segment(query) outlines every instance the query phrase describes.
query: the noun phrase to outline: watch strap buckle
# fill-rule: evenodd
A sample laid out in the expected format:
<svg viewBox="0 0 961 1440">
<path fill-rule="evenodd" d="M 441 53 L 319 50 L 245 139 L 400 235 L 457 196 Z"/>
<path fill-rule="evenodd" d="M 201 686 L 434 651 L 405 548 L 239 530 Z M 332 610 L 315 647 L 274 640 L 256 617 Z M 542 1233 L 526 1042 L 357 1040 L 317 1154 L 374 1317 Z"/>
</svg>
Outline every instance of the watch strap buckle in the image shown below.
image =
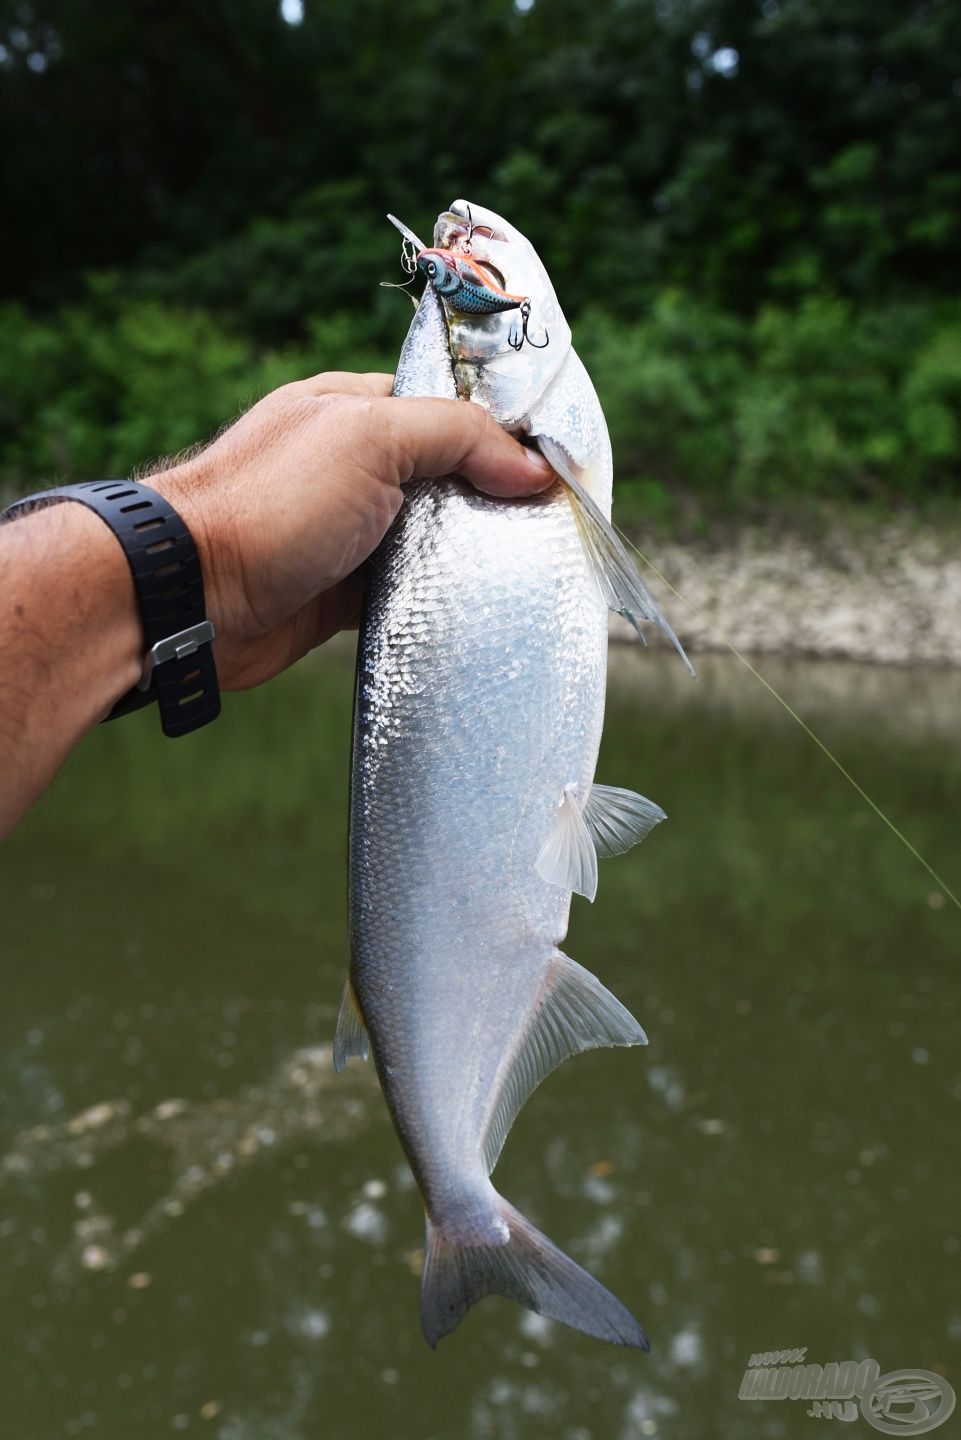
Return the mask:
<svg viewBox="0 0 961 1440">
<path fill-rule="evenodd" d="M 147 691 L 153 682 L 153 673 L 156 667 L 173 660 L 180 661 L 194 654 L 202 645 L 211 643 L 215 637 L 215 628 L 208 618 L 197 624 L 163 638 L 152 646 L 145 656 L 143 673 L 136 687 L 141 691 Z"/>
</svg>

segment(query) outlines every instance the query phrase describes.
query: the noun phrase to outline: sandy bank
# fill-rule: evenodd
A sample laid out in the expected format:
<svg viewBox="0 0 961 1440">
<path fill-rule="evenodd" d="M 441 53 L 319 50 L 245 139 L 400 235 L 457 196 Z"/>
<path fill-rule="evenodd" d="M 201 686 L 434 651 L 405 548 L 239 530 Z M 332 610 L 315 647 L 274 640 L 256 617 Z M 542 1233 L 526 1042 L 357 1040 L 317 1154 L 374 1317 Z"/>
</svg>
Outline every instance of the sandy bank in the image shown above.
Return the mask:
<svg viewBox="0 0 961 1440">
<path fill-rule="evenodd" d="M 725 639 L 746 653 L 814 656 L 893 664 L 961 665 L 961 528 L 899 521 L 862 529 L 836 522 L 822 533 L 807 536 L 771 525 L 744 525 L 718 541 L 679 541 L 637 536 L 640 547 L 693 608 L 681 601 L 645 566 L 639 568 L 681 639 L 694 653 L 720 649 Z M 612 636 L 629 640 L 633 632 L 617 617 L 613 617 Z"/>
</svg>

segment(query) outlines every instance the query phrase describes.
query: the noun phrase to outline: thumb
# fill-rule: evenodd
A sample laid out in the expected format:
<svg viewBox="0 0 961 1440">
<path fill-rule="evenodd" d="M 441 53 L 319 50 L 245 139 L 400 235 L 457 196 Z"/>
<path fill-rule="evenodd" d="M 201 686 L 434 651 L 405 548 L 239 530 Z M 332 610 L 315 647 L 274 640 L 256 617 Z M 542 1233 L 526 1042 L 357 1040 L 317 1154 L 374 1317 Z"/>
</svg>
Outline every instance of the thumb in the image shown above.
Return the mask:
<svg viewBox="0 0 961 1440">
<path fill-rule="evenodd" d="M 530 495 L 548 488 L 557 477 L 546 460 L 534 449 L 522 445 L 498 425 L 486 410 L 476 404 L 448 399 L 393 397 L 370 401 L 369 410 L 381 452 L 387 455 L 396 473 L 396 484 L 402 484 L 414 476 L 427 478 L 456 472 L 486 493 L 505 497 Z"/>
</svg>

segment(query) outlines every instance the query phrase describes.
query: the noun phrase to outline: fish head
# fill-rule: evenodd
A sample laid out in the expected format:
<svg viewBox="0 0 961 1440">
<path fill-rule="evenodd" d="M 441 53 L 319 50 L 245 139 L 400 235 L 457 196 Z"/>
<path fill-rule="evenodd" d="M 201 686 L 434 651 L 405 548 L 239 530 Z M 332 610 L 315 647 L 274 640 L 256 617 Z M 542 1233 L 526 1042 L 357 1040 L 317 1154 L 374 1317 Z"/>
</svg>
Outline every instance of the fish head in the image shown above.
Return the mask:
<svg viewBox="0 0 961 1440">
<path fill-rule="evenodd" d="M 428 263 L 434 263 L 439 284 L 427 276 L 443 300 L 459 394 L 485 406 L 501 424 L 520 429 L 570 352 L 571 334 L 546 270 L 530 241 L 504 218 L 475 203 L 458 198 L 436 221 L 433 247 L 422 252 L 424 274 Z"/>
</svg>

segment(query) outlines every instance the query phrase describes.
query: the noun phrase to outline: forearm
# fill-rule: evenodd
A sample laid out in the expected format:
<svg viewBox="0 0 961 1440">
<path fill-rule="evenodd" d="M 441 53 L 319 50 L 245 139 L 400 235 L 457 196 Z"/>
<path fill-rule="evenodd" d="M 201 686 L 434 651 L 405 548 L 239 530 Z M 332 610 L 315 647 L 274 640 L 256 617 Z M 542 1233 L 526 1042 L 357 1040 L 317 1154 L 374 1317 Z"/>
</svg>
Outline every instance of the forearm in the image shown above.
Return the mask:
<svg viewBox="0 0 961 1440">
<path fill-rule="evenodd" d="M 81 504 L 65 501 L 0 525 L 0 835 L 5 836 L 52 778 L 72 748 L 140 677 L 143 657 L 142 633 L 129 566 L 120 545 L 101 519 Z"/>
<path fill-rule="evenodd" d="M 390 397 L 391 376 L 328 374 L 282 387 L 263 399 L 198 456 L 151 478 L 151 487 L 166 497 L 190 531 L 200 559 L 207 615 L 216 631 L 213 653 L 221 689 L 243 689 L 269 679 L 357 617 L 361 585 L 357 569 L 379 544 L 402 504 L 402 486 L 409 478 L 458 474 L 494 496 L 532 495 L 555 482 L 548 463 L 502 430 L 481 407 L 452 400 Z M 46 786 L 73 747 L 139 679 L 145 648 L 134 585 L 124 551 L 106 523 L 80 503 L 66 501 L 0 524 L 0 839 L 7 833 Z"/>
</svg>

